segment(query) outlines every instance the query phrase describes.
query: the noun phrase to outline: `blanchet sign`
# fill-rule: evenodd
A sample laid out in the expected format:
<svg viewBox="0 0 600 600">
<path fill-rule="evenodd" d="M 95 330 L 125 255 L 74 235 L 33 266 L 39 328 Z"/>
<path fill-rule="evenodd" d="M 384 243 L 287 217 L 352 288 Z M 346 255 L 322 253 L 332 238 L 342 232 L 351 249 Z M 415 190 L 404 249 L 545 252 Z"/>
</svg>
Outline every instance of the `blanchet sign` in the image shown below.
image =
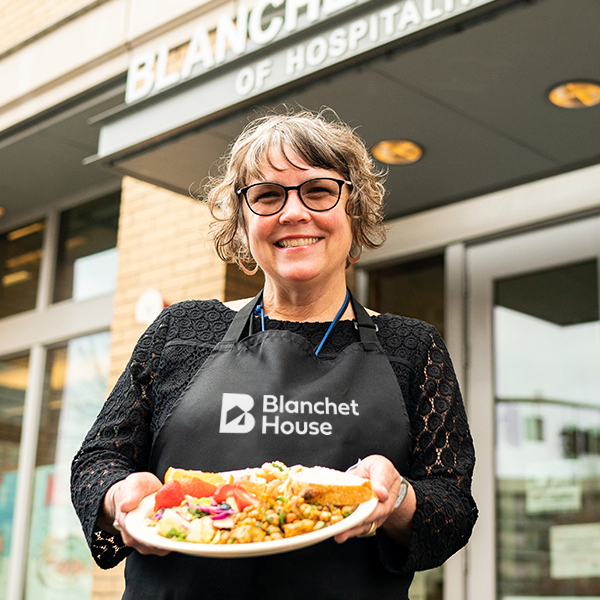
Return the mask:
<svg viewBox="0 0 600 600">
<path fill-rule="evenodd" d="M 193 31 L 180 70 L 169 69 L 169 46 L 163 45 L 155 52 L 145 52 L 134 56 L 130 63 L 127 76 L 126 103 L 135 102 L 189 79 L 205 74 L 245 56 L 256 52 L 273 43 L 337 16 L 335 25 L 313 37 L 274 53 L 238 70 L 233 79 L 234 92 L 240 98 L 251 96 L 331 65 L 482 5 L 495 0 L 402 0 L 389 4 L 367 0 L 258 0 L 251 9 L 240 3 L 236 17 L 224 13 L 218 17 L 215 33 L 211 36 L 205 25 L 200 25 Z M 369 4 L 378 6 L 369 12 Z M 350 18 L 343 19 L 345 12 Z"/>
</svg>

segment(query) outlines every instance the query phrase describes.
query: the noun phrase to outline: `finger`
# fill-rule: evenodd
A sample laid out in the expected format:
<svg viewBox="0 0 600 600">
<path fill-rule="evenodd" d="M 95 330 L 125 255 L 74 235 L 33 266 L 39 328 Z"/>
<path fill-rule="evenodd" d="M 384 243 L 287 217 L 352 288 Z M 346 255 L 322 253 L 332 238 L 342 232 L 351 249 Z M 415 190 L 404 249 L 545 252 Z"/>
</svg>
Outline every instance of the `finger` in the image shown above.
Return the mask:
<svg viewBox="0 0 600 600">
<path fill-rule="evenodd" d="M 373 491 L 381 502 L 386 502 L 390 495 L 390 489 L 393 485 L 395 478 L 398 478 L 398 474 L 390 461 L 382 457 L 372 456 L 362 461 L 354 471 L 354 474 L 370 479 Z"/>
<path fill-rule="evenodd" d="M 145 544 L 132 537 L 126 529 L 122 527 L 121 532 L 122 539 L 125 545 L 132 548 L 136 550 L 140 553 L 145 555 L 152 554 L 156 555 L 163 556 L 170 553 L 171 551 Z"/>
<path fill-rule="evenodd" d="M 349 539 L 360 536 L 364 536 L 369 533 L 370 533 L 374 522 L 375 524 L 375 529 L 377 526 L 377 521 L 372 519 L 362 523 L 362 524 L 335 536 L 334 540 L 339 544 L 343 543 Z"/>
</svg>

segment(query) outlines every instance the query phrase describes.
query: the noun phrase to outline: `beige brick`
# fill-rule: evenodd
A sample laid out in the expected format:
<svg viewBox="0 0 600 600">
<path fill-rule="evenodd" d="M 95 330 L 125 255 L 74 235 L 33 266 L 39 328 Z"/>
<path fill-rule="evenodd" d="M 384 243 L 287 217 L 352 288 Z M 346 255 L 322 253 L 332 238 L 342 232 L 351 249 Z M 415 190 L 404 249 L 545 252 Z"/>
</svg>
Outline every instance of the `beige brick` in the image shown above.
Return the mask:
<svg viewBox="0 0 600 600">
<path fill-rule="evenodd" d="M 0 52 L 7 50 L 24 40 L 46 29 L 61 19 L 91 3 L 91 0 L 0 0 L 0 19 L 2 35 L 0 37 Z"/>
</svg>

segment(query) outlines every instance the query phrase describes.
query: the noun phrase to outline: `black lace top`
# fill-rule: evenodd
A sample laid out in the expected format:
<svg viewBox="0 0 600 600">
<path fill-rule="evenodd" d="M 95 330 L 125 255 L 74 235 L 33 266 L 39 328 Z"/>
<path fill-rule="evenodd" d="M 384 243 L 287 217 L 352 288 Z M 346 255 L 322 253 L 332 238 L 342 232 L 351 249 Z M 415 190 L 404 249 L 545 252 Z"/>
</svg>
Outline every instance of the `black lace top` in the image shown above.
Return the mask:
<svg viewBox="0 0 600 600">
<path fill-rule="evenodd" d="M 183 302 L 166 308 L 139 340 L 130 360 L 73 461 L 71 485 L 72 499 L 94 558 L 101 568 L 112 568 L 132 551 L 120 539 L 95 526 L 104 495 L 110 486 L 133 472 L 147 470 L 152 442 L 191 378 L 223 337 L 236 313 L 216 300 Z M 412 483 L 417 497 L 417 507 L 408 552 L 396 549 L 386 536 L 377 536 L 384 565 L 398 574 L 437 567 L 467 542 L 477 517 L 477 510 L 471 494 L 471 480 L 474 464 L 474 450 L 463 404 L 451 361 L 442 339 L 434 327 L 418 320 L 385 314 L 372 318 L 379 328 L 378 337 L 396 375 L 406 403 L 413 439 L 410 471 L 402 474 Z M 323 355 L 334 355 L 359 338 L 351 322 L 342 320 L 332 331 L 322 350 Z M 295 323 L 266 319 L 267 328 L 287 329 L 304 336 L 316 346 L 328 327 L 328 323 Z"/>
</svg>

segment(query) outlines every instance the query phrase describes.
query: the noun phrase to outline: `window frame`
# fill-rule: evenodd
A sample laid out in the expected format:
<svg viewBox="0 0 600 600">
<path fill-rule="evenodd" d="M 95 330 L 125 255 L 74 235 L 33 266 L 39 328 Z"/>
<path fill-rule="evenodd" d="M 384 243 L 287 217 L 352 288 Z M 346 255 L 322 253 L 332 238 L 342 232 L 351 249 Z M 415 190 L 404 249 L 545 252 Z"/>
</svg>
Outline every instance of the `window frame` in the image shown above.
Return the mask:
<svg viewBox="0 0 600 600">
<path fill-rule="evenodd" d="M 19 453 L 17 486 L 11 538 L 10 569 L 6 594 L 7 600 L 22 600 L 25 587 L 32 501 L 33 497 L 35 468 L 47 353 L 48 348 L 71 339 L 110 329 L 113 320 L 114 292 L 79 301 L 72 299 L 52 303 L 53 291 L 59 238 L 60 214 L 66 210 L 120 189 L 114 183 L 109 186 L 101 186 L 75 198 L 70 198 L 57 205 L 47 208 L 43 213 L 27 216 L 27 222 L 44 219 L 46 223 L 44 235 L 35 309 L 0 319 L 0 357 L 29 353 L 29 369 Z M 10 223 L 6 224 L 6 231 L 18 227 L 20 223 Z"/>
</svg>

